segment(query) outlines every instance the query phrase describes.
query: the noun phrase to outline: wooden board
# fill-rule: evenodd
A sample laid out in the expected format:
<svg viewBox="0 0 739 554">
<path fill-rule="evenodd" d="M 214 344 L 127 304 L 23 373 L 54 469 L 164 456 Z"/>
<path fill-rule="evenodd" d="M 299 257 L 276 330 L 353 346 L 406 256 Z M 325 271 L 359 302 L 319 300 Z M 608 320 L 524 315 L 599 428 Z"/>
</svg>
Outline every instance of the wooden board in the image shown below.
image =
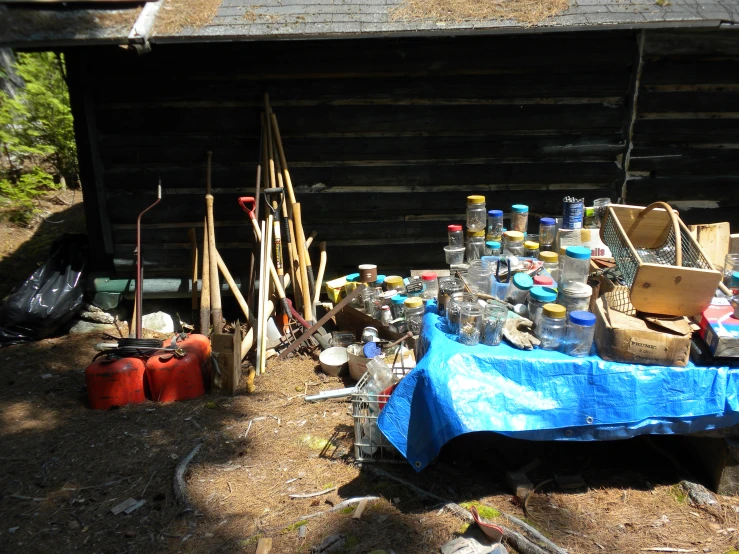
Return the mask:
<svg viewBox="0 0 739 554">
<path fill-rule="evenodd" d="M 732 234 L 730 237 L 730 252 L 733 253 L 739 253 L 739 234 Z"/>
<path fill-rule="evenodd" d="M 730 224 L 727 222 L 693 225 L 689 226 L 690 232 L 700 245 L 711 263 L 716 267 L 723 267 L 726 255 L 729 251 L 730 245 Z"/>
<path fill-rule="evenodd" d="M 241 340 L 242 340 L 239 322 L 236 321 L 234 334 L 214 334 L 211 339 L 213 352 L 217 354 L 217 359 L 221 372 L 222 383 L 221 390 L 224 392 L 233 396 L 235 393 L 241 378 Z"/>
<path fill-rule="evenodd" d="M 640 312 L 668 315 L 692 317 L 698 315 L 709 306 L 718 286 L 721 276 L 721 272 L 691 268 L 667 266 L 652 264 L 642 264 L 637 271 L 630 293 L 630 298 L 633 305 Z"/>
</svg>

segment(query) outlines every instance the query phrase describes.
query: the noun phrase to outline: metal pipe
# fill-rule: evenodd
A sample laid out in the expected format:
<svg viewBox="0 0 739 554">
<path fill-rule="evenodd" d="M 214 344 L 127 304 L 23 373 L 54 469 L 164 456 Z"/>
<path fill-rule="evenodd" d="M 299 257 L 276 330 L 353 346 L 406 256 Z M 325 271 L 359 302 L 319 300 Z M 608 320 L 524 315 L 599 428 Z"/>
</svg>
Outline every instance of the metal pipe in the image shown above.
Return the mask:
<svg viewBox="0 0 739 554">
<path fill-rule="evenodd" d="M 142 291 L 143 271 L 141 257 L 141 222 L 142 216 L 160 202 L 162 194 L 161 190 L 161 181 L 159 179 L 157 196 L 157 200 L 139 214 L 137 221 L 137 274 L 136 278 L 137 282 L 136 291 L 136 339 L 142 339 Z"/>
</svg>

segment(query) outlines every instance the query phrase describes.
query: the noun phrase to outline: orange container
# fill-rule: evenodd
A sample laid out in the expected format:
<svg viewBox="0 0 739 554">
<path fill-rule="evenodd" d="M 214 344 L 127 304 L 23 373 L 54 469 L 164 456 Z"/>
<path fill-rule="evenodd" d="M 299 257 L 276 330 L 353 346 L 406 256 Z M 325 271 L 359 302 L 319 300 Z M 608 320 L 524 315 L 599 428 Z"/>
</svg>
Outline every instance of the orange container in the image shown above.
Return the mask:
<svg viewBox="0 0 739 554">
<path fill-rule="evenodd" d="M 115 360 L 100 358 L 88 366 L 85 371 L 89 407 L 93 409 L 106 410 L 116 406 L 122 406 L 133 403 L 141 403 L 146 400 L 144 380 L 145 370 L 145 365 L 143 361 L 137 358 L 124 358 Z"/>
<path fill-rule="evenodd" d="M 146 363 L 146 374 L 152 401 L 168 402 L 192 399 L 201 396 L 205 393 L 205 382 L 210 379 L 210 342 L 208 338 L 202 335 L 193 334 L 182 340 L 177 340 L 177 347 L 184 352 L 185 356 L 178 356 L 171 352 L 162 352 L 149 358 Z M 171 342 L 165 341 L 165 347 L 171 347 Z"/>
</svg>

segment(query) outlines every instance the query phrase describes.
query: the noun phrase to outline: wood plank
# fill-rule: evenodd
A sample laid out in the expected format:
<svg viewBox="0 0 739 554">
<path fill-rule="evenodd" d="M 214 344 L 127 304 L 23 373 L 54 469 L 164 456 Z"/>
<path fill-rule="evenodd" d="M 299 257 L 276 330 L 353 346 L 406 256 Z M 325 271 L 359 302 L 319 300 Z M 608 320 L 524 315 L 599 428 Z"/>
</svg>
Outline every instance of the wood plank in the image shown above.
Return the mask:
<svg viewBox="0 0 739 554">
<path fill-rule="evenodd" d="M 709 304 L 716 291 L 721 275 L 719 271 L 711 271 L 682 267 L 662 266 L 651 264 L 642 264 L 638 270 L 630 294 L 631 303 L 639 311 L 659 314 L 681 316 L 689 316 L 699 315 Z"/>
<path fill-rule="evenodd" d="M 733 84 L 739 84 L 739 58 L 726 58 L 715 61 L 705 57 L 691 57 L 693 58 L 679 59 L 671 58 L 654 61 L 645 60 L 642 81 L 642 85 L 656 85 L 690 83 Z"/>
<path fill-rule="evenodd" d="M 717 223 L 694 225 L 689 226 L 691 233 L 703 249 L 708 258 L 714 266 L 723 266 L 726 255 L 729 251 L 730 247 L 730 224 L 726 222 Z"/>
<path fill-rule="evenodd" d="M 218 364 L 220 368 L 222 381 L 221 390 L 232 396 L 235 395 L 241 376 L 241 333 L 238 320 L 236 321 L 234 334 L 213 334 L 211 338 L 213 351 L 217 356 Z"/>
<path fill-rule="evenodd" d="M 730 235 L 730 252 L 733 253 L 739 253 L 739 234 L 734 234 Z"/>
</svg>

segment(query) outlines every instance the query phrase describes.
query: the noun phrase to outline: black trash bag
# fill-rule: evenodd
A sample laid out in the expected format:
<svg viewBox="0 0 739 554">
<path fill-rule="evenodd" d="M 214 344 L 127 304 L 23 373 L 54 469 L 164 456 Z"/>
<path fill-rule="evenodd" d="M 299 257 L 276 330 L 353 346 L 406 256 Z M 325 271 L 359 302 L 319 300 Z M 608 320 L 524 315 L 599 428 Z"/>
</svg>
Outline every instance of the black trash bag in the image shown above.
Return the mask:
<svg viewBox="0 0 739 554">
<path fill-rule="evenodd" d="M 41 266 L 24 282 L 13 290 L 0 310 L 0 346 L 6 346 L 40 339 L 52 335 L 73 317 L 80 310 L 85 290 L 84 274 L 87 260 L 87 236 L 80 234 L 65 234 L 54 242 L 50 250 L 50 258 Z"/>
</svg>

